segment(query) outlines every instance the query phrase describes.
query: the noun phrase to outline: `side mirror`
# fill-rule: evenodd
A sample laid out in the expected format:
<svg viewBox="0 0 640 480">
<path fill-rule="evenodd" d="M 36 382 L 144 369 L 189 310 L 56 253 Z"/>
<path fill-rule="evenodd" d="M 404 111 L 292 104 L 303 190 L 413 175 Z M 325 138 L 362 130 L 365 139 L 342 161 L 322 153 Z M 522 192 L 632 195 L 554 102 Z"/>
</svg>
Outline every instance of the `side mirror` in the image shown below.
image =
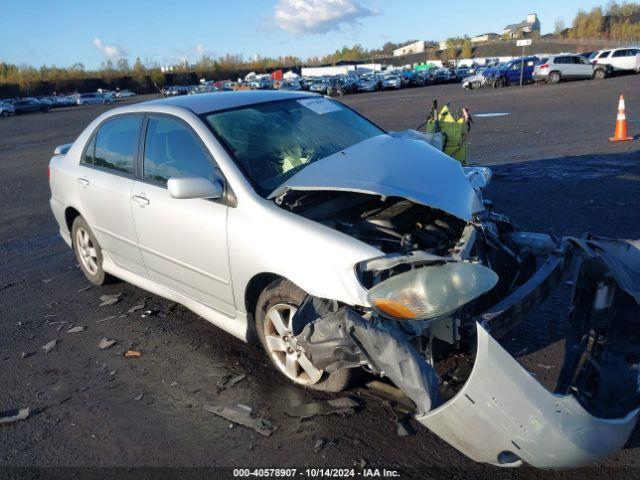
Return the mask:
<svg viewBox="0 0 640 480">
<path fill-rule="evenodd" d="M 218 199 L 222 197 L 224 192 L 224 188 L 221 180 L 217 179 L 211 180 L 201 176 L 185 176 L 183 177 L 173 177 L 168 180 L 167 185 L 169 194 L 172 198 L 179 199 Z"/>
</svg>

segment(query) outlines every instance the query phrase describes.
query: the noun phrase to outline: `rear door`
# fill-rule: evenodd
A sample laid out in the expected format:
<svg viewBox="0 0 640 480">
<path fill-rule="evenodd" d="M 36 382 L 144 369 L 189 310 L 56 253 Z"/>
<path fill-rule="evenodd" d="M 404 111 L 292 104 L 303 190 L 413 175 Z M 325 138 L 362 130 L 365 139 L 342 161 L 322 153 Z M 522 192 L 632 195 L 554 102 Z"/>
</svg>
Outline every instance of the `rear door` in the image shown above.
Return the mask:
<svg viewBox="0 0 640 480">
<path fill-rule="evenodd" d="M 77 189 L 80 200 L 79 209 L 94 233 L 101 247 L 118 266 L 142 275 L 146 274 L 137 244 L 137 238 L 133 222 L 130 198 L 136 172 L 136 162 L 139 139 L 143 116 L 130 114 L 112 117 L 99 126 L 87 144 L 80 164 L 77 169 Z"/>
<path fill-rule="evenodd" d="M 150 114 L 146 120 L 141 179 L 134 184 L 131 205 L 141 253 L 149 278 L 202 303 L 229 315 L 235 315 L 235 304 L 231 285 L 226 230 L 228 206 L 223 202 L 204 199 L 175 199 L 170 196 L 166 187 L 168 178 L 187 175 L 199 175 L 207 178 L 222 177 L 214 160 L 198 136 L 187 123 L 173 116 Z"/>
</svg>

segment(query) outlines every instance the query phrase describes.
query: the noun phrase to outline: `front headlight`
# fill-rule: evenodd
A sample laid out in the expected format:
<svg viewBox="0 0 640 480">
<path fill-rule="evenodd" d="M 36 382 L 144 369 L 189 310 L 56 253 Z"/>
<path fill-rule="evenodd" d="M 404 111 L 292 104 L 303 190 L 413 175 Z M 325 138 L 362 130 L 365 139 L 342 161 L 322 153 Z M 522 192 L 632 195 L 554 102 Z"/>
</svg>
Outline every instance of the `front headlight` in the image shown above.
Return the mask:
<svg viewBox="0 0 640 480">
<path fill-rule="evenodd" d="M 424 320 L 446 315 L 451 313 L 467 303 L 493 288 L 498 280 L 497 274 L 490 269 L 480 264 L 474 263 L 453 262 L 442 265 L 422 267 L 396 275 L 374 286 L 368 293 L 367 298 L 377 312 L 389 318 L 400 320 Z"/>
</svg>

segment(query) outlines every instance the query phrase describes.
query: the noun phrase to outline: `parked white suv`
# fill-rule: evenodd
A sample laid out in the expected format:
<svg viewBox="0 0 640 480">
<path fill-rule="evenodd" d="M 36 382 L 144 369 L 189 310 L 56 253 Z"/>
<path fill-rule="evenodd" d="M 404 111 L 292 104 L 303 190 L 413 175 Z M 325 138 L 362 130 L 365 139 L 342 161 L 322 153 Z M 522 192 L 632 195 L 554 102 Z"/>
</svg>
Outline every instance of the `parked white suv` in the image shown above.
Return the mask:
<svg viewBox="0 0 640 480">
<path fill-rule="evenodd" d="M 614 71 L 634 71 L 640 74 L 640 47 L 636 46 L 629 46 L 627 47 L 601 50 L 592 55 L 591 59 L 594 63 L 601 64 L 610 65 Z"/>
<path fill-rule="evenodd" d="M 416 419 L 473 460 L 513 467 L 525 462 L 541 468 L 574 467 L 594 462 L 624 446 L 637 422 L 640 409 L 637 386 L 640 351 L 640 307 L 634 297 L 640 289 L 640 243 L 588 237 L 562 239 L 519 230 L 505 217 L 485 208 L 481 191 L 491 178 L 488 168 L 466 167 L 429 144 L 430 136 L 414 131 L 388 133 L 342 104 L 318 95 L 281 91 L 248 91 L 182 96 L 111 109 L 92 122 L 72 145 L 59 146 L 50 162 L 51 206 L 64 240 L 72 247 L 86 279 L 99 286 L 112 275 L 179 303 L 244 341 L 256 336 L 275 367 L 292 382 L 311 388 L 335 391 L 346 388 L 360 367 L 389 379 L 414 402 Z M 546 389 L 502 347 L 496 338 L 509 332 L 570 274 L 575 290 L 566 342 L 567 350 L 558 385 L 553 392 Z M 529 336 L 541 336 L 534 326 Z"/>
<path fill-rule="evenodd" d="M 589 60 L 582 56 L 577 54 L 560 54 L 541 57 L 535 66 L 533 73 L 534 80 L 538 82 L 543 81 L 550 83 L 557 83 L 562 80 L 583 79 L 587 79 L 594 78 L 601 79 L 606 77 L 608 65 L 594 65 Z"/>
</svg>

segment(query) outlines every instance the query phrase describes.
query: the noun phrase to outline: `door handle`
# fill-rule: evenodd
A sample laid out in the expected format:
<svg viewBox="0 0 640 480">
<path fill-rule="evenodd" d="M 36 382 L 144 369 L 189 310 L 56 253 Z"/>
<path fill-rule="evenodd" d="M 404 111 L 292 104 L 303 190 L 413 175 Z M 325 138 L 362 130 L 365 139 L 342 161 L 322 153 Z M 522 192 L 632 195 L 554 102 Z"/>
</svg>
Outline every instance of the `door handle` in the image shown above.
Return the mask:
<svg viewBox="0 0 640 480">
<path fill-rule="evenodd" d="M 82 186 L 86 188 L 87 187 L 88 187 L 90 183 L 88 179 L 83 177 L 79 177 L 78 179 L 77 177 L 77 182 Z"/>
<path fill-rule="evenodd" d="M 134 195 L 131 197 L 134 202 L 136 202 L 140 207 L 144 207 L 150 204 L 150 203 L 149 199 L 142 195 Z"/>
</svg>

